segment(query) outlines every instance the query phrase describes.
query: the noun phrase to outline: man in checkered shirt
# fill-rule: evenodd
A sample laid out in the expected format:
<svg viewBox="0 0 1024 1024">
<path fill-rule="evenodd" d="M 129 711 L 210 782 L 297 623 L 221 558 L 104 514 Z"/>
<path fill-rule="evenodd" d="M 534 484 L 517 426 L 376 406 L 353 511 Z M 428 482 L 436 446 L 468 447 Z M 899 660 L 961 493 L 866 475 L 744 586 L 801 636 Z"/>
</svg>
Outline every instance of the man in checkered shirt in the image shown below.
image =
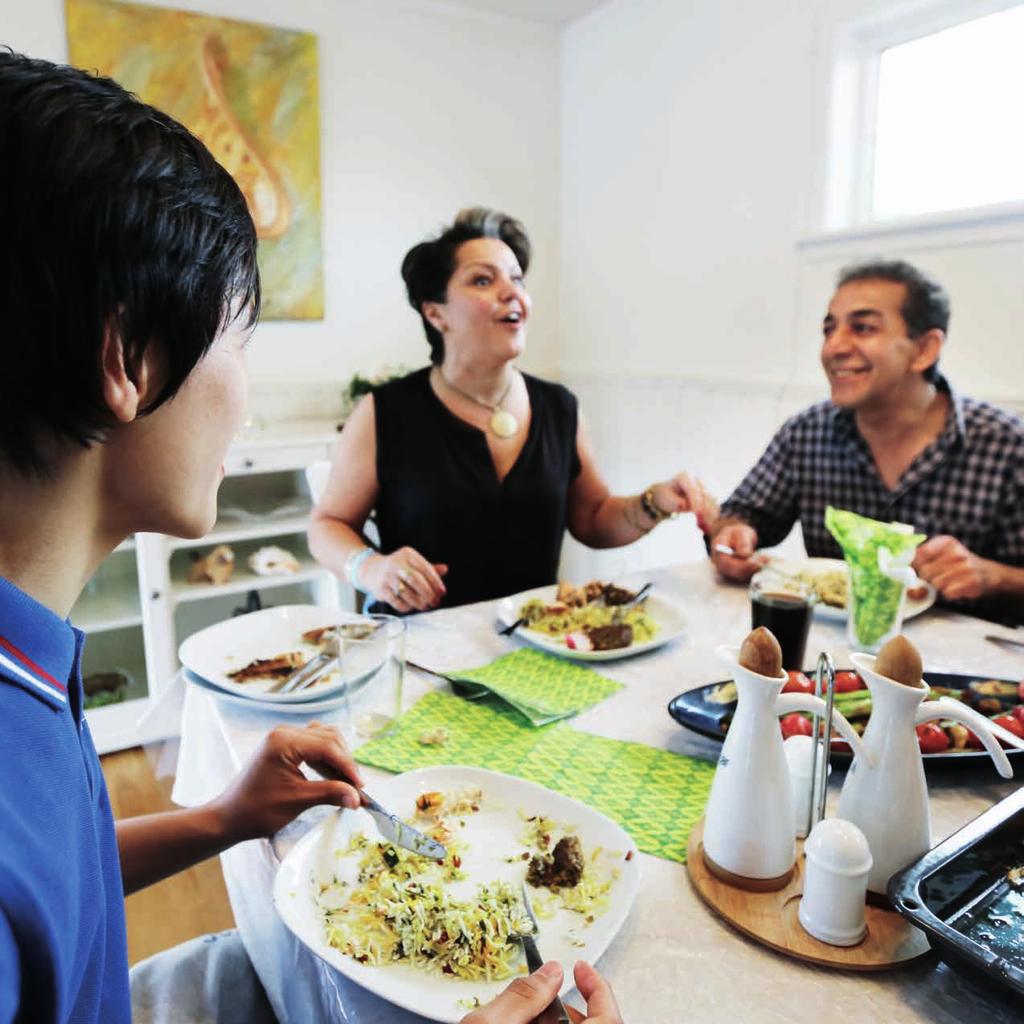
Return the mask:
<svg viewBox="0 0 1024 1024">
<path fill-rule="evenodd" d="M 712 559 L 724 577 L 746 582 L 765 561 L 755 551 L 781 542 L 799 518 L 809 556 L 841 557 L 840 549 L 823 524 L 827 504 L 881 520 L 909 523 L 929 538 L 918 550 L 913 567 L 936 588 L 942 600 L 972 613 L 1005 620 L 1024 621 L 1024 423 L 1016 416 L 954 392 L 937 367 L 949 320 L 949 299 L 942 287 L 905 262 L 883 260 L 844 270 L 823 322 L 822 360 L 832 397 L 792 417 L 779 430 L 760 459 L 722 507 L 712 538 Z M 734 557 L 715 549 L 715 545 L 733 549 Z"/>
</svg>

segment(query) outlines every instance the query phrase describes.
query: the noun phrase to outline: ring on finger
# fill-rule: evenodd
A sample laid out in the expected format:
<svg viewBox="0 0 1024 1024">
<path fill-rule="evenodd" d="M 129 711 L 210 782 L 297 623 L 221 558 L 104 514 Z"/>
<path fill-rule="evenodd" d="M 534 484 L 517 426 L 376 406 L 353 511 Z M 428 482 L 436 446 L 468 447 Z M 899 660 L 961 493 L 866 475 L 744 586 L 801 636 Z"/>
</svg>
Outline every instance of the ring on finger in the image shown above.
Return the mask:
<svg viewBox="0 0 1024 1024">
<path fill-rule="evenodd" d="M 410 582 L 412 578 L 412 574 L 408 567 L 404 567 L 397 573 L 402 584 L 406 584 Z"/>
<path fill-rule="evenodd" d="M 398 581 L 393 585 L 393 589 L 396 596 L 401 596 L 405 590 L 407 585 L 403 578 L 399 577 Z"/>
</svg>

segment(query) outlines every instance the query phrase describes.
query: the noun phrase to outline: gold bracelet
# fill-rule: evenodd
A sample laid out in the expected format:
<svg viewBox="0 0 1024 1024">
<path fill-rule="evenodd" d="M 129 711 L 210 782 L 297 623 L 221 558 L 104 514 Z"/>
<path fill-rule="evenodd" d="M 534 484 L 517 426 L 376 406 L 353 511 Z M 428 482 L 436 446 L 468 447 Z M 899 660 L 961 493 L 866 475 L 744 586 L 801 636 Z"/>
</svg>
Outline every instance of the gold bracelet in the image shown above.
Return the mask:
<svg viewBox="0 0 1024 1024">
<path fill-rule="evenodd" d="M 675 518 L 676 513 L 672 512 L 666 512 L 658 506 L 654 498 L 654 485 L 650 485 L 643 493 L 641 497 L 641 501 L 642 507 L 647 516 L 652 520 L 652 528 L 667 519 Z"/>
</svg>

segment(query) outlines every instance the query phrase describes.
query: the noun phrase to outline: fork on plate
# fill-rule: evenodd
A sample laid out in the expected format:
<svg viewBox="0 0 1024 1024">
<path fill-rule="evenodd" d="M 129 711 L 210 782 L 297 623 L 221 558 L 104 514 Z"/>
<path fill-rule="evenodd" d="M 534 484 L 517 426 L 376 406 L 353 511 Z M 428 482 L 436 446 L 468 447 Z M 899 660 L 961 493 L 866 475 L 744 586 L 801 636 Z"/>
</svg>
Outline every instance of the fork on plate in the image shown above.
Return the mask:
<svg viewBox="0 0 1024 1024">
<path fill-rule="evenodd" d="M 514 932 L 511 937 L 521 942 L 530 972 L 532 973 L 541 967 L 544 962 L 534 936 L 539 932 L 539 925 L 530 902 L 525 880 L 521 887 L 521 901 L 532 925 L 531 932 Z M 534 1020 L 534 1024 L 571 1024 L 571 1019 L 557 993 L 554 999 Z"/>
<path fill-rule="evenodd" d="M 282 694 L 294 693 L 308 688 L 326 673 L 337 667 L 340 661 L 340 649 L 338 641 L 335 637 L 329 637 L 322 652 L 316 655 L 284 679 L 269 687 L 266 692 Z"/>
</svg>

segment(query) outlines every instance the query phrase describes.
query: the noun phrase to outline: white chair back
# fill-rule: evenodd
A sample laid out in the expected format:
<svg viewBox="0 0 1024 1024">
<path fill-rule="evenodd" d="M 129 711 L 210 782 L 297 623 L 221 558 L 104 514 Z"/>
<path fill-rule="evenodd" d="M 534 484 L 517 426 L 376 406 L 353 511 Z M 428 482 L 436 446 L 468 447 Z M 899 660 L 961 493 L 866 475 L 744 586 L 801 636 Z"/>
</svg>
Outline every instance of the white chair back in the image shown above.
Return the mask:
<svg viewBox="0 0 1024 1024">
<path fill-rule="evenodd" d="M 328 460 L 319 460 L 306 467 L 305 474 L 311 497 L 314 504 L 318 504 L 327 484 L 332 463 Z"/>
</svg>

